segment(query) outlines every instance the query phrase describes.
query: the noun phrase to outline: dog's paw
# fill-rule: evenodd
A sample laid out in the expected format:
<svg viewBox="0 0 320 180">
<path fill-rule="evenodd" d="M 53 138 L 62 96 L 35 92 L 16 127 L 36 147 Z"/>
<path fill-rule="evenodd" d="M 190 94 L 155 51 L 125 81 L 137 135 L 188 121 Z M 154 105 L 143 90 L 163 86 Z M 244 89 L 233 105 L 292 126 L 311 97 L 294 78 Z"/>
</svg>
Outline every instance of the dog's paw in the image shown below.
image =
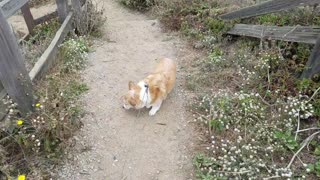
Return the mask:
<svg viewBox="0 0 320 180">
<path fill-rule="evenodd" d="M 157 111 L 151 110 L 149 112 L 149 116 L 154 116 L 155 115 Z"/>
</svg>

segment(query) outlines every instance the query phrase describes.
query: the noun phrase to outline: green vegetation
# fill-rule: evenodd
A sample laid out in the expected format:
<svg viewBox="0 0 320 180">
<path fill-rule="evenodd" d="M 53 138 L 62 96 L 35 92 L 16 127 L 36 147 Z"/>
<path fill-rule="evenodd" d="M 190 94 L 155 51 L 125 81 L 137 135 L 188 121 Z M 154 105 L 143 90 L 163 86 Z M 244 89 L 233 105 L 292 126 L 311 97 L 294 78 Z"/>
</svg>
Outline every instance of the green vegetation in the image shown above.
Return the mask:
<svg viewBox="0 0 320 180">
<path fill-rule="evenodd" d="M 21 118 L 15 104 L 8 98 L 5 103 L 9 105 L 9 115 L 6 120 L 13 122 L 9 128 L 0 130 L 0 150 L 6 154 L 0 160 L 0 175 L 8 178 L 20 174 L 25 174 L 32 173 L 27 177 L 31 178 L 36 169 L 42 173 L 36 175 L 45 178 L 51 178 L 49 167 L 53 164 L 58 163 L 63 154 L 65 148 L 67 144 L 67 139 L 72 136 L 73 132 L 81 127 L 80 118 L 82 114 L 81 106 L 78 100 L 80 95 L 84 93 L 89 88 L 79 81 L 79 75 L 76 70 L 85 65 L 87 51 L 82 50 L 89 48 L 83 44 L 86 41 L 82 38 L 71 38 L 62 45 L 60 54 L 59 63 L 52 73 L 36 84 L 36 94 L 39 98 L 35 106 L 35 112 L 24 118 Z M 73 57 L 77 57 L 79 61 L 74 61 Z"/>
<path fill-rule="evenodd" d="M 19 176 L 19 178 L 36 179 L 49 179 L 53 178 L 52 169 L 55 165 L 61 162 L 65 155 L 65 150 L 69 145 L 68 140 L 82 125 L 81 118 L 84 114 L 81 103 L 79 100 L 80 96 L 90 88 L 81 81 L 79 71 L 83 69 L 86 65 L 90 39 L 96 35 L 101 34 L 101 28 L 105 20 L 102 12 L 96 8 L 90 0 L 89 0 L 87 10 L 81 15 L 87 18 L 85 23 L 74 22 L 75 27 L 75 32 L 70 33 L 63 43 L 59 47 L 59 52 L 53 68 L 49 71 L 47 75 L 40 80 L 36 81 L 34 88 L 36 99 L 34 107 L 35 111 L 25 117 L 22 117 L 15 104 L 8 96 L 4 101 L 8 108 L 8 114 L 4 121 L 6 126 L 1 127 L 0 134 L 0 179 L 15 179 Z M 27 61 L 27 68 L 29 71 L 40 56 L 48 46 L 61 24 L 55 18 L 49 21 L 36 27 L 33 35 L 23 44 L 22 48 Z"/>
<path fill-rule="evenodd" d="M 140 11 L 144 11 L 149 10 L 154 4 L 155 6 L 155 4 L 154 0 L 120 0 L 121 3 L 126 6 L 132 9 L 138 10 Z"/>
</svg>

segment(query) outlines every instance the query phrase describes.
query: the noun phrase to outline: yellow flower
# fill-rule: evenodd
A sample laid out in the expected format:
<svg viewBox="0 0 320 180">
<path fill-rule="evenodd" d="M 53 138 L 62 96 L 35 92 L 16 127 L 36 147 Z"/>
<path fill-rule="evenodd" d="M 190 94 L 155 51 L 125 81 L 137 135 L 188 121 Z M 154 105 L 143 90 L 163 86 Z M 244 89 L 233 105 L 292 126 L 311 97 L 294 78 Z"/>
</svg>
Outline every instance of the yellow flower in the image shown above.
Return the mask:
<svg viewBox="0 0 320 180">
<path fill-rule="evenodd" d="M 26 176 L 24 175 L 19 175 L 18 178 L 18 180 L 26 180 Z"/>
<path fill-rule="evenodd" d="M 22 120 L 17 120 L 17 125 L 22 125 L 24 121 Z"/>
<path fill-rule="evenodd" d="M 41 105 L 42 104 L 38 103 L 37 102 L 36 107 L 40 107 Z"/>
</svg>

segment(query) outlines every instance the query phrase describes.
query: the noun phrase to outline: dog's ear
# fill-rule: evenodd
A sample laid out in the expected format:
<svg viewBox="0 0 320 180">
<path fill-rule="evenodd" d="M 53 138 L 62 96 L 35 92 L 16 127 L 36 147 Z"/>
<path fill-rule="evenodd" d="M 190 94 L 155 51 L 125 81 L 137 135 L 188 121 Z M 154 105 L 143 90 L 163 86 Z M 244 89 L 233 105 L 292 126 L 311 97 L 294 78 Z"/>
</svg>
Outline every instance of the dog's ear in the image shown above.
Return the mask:
<svg viewBox="0 0 320 180">
<path fill-rule="evenodd" d="M 134 86 L 134 82 L 133 81 L 129 81 L 128 86 L 130 91 Z"/>
</svg>

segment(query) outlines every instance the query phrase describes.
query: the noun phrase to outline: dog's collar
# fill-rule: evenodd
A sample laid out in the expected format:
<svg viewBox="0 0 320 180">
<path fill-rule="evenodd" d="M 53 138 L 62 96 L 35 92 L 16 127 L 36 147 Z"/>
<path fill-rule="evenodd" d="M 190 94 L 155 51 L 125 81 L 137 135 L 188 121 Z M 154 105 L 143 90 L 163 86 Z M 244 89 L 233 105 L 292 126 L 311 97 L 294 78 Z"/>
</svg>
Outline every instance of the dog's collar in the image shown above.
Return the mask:
<svg viewBox="0 0 320 180">
<path fill-rule="evenodd" d="M 149 88 L 149 85 L 145 83 L 144 86 L 145 88 L 145 92 L 143 96 L 143 98 L 144 100 L 146 96 L 146 100 L 145 104 L 148 104 Z"/>
<path fill-rule="evenodd" d="M 145 93 L 147 96 L 148 98 L 148 94 L 149 92 L 148 93 L 149 89 L 149 85 L 148 84 L 144 84 L 145 89 Z"/>
</svg>

